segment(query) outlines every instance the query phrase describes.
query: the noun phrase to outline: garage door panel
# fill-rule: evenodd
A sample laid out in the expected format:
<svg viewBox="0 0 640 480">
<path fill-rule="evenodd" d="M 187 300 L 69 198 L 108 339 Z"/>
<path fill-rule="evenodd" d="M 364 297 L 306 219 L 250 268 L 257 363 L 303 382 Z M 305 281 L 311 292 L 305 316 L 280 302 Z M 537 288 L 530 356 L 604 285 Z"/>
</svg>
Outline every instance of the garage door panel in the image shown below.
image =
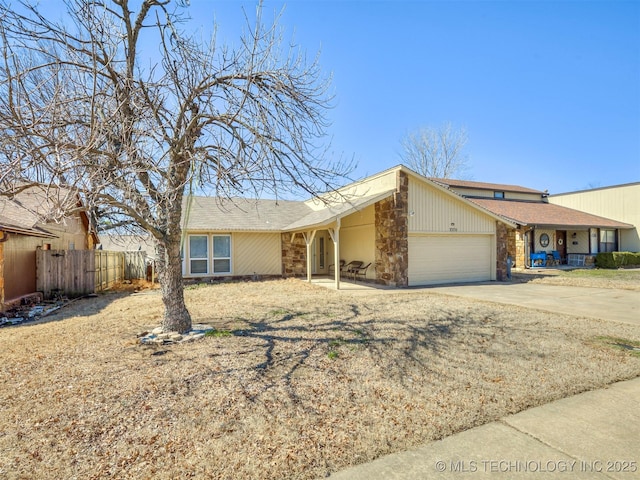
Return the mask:
<svg viewBox="0 0 640 480">
<path fill-rule="evenodd" d="M 491 235 L 432 235 L 428 236 L 409 236 L 409 285 L 424 285 L 459 282 L 487 281 L 491 279 Z"/>
</svg>

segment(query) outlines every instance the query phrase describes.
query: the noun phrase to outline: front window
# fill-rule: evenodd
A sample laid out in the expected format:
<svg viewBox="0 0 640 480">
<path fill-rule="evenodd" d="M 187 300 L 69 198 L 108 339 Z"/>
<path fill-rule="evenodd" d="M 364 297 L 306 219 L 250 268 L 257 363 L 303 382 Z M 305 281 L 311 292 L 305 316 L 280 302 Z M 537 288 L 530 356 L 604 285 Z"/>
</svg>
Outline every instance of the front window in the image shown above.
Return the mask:
<svg viewBox="0 0 640 480">
<path fill-rule="evenodd" d="M 213 238 L 213 273 L 231 273 L 231 244 L 229 235 L 215 235 Z"/>
<path fill-rule="evenodd" d="M 616 230 L 606 230 L 602 229 L 600 232 L 600 237 L 599 252 L 612 252 L 617 251 Z"/>
<path fill-rule="evenodd" d="M 208 237 L 205 235 L 193 235 L 189 237 L 189 249 L 190 271 L 191 274 L 208 274 Z"/>
</svg>

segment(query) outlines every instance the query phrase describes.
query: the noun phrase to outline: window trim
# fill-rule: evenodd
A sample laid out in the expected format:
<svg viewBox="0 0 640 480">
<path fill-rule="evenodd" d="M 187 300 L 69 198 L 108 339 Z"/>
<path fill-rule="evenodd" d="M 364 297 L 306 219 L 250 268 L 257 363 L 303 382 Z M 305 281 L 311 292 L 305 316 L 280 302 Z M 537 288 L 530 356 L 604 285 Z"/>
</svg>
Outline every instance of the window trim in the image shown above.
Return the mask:
<svg viewBox="0 0 640 480">
<path fill-rule="evenodd" d="M 183 276 L 188 277 L 199 277 L 228 276 L 233 275 L 233 233 L 193 233 L 187 233 L 182 253 Z M 195 237 L 202 237 L 206 238 L 206 257 L 192 257 L 191 250 L 191 239 Z M 228 256 L 215 256 L 214 247 L 215 237 L 224 237 L 228 238 Z M 192 272 L 192 260 L 206 260 L 206 272 Z M 229 271 L 215 271 L 215 260 L 224 260 L 228 261 Z"/>
<path fill-rule="evenodd" d="M 188 270 L 189 274 L 194 276 L 201 275 L 208 275 L 210 271 L 209 248 L 209 235 L 205 234 L 190 234 L 188 237 L 188 248 L 189 252 L 188 259 Z M 206 239 L 206 243 L 205 243 L 207 251 L 205 257 L 192 257 L 192 249 L 191 240 L 196 237 L 203 237 Z M 196 260 L 199 261 L 206 260 L 206 268 L 205 272 L 192 272 L 192 261 Z"/>
<path fill-rule="evenodd" d="M 493 198 L 498 199 L 504 199 L 505 197 L 505 192 L 503 191 L 494 191 L 493 194 Z"/>
<path fill-rule="evenodd" d="M 232 238 L 231 234 L 212 234 L 211 237 L 211 247 L 212 271 L 211 273 L 215 275 L 227 275 L 232 274 L 233 270 L 232 261 Z M 214 243 L 216 237 L 227 237 L 229 242 L 229 255 L 224 257 L 220 256 L 215 256 L 215 252 Z M 215 271 L 215 260 L 229 260 L 229 270 L 224 272 L 219 272 Z"/>
<path fill-rule="evenodd" d="M 618 234 L 617 229 L 606 229 L 602 228 L 604 229 L 599 229 L 598 238 L 598 251 L 604 253 L 610 252 L 614 252 L 618 250 Z M 613 242 L 603 242 L 603 233 L 607 238 L 609 233 L 612 233 L 613 237 Z M 612 245 L 612 250 L 609 250 L 605 245 Z M 603 250 L 603 245 L 605 247 Z"/>
</svg>

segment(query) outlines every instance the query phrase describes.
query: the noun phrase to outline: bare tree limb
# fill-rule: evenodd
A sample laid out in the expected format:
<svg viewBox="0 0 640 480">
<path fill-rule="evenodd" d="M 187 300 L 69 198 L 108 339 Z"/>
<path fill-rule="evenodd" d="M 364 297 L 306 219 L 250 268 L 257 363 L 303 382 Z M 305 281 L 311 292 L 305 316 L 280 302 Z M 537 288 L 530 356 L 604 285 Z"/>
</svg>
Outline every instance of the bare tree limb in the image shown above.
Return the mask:
<svg viewBox="0 0 640 480">
<path fill-rule="evenodd" d="M 133 10 L 129 0 L 60 0 L 67 8 L 66 20 L 57 22 L 42 14 L 38 2 L 27 0 L 12 2 L 0 0 L 0 192 L 10 194 L 26 184 L 60 185 L 79 195 L 104 228 L 123 227 L 146 230 L 155 238 L 160 256 L 160 277 L 165 305 L 164 328 L 182 331 L 190 327 L 190 318 L 183 301 L 180 252 L 183 197 L 194 187 L 201 193 L 223 197 L 304 194 L 316 195 L 334 189 L 351 170 L 351 165 L 328 158 L 325 144 L 326 110 L 331 107 L 330 78 L 323 78 L 317 56 L 309 65 L 301 51 L 285 50 L 278 25 L 263 25 L 259 6 L 257 20 L 235 50 L 216 46 L 215 37 L 205 44 L 184 32 L 183 22 L 186 3 L 169 0 L 142 0 Z M 150 62 L 140 54 L 142 41 L 159 45 L 159 56 Z"/>
</svg>

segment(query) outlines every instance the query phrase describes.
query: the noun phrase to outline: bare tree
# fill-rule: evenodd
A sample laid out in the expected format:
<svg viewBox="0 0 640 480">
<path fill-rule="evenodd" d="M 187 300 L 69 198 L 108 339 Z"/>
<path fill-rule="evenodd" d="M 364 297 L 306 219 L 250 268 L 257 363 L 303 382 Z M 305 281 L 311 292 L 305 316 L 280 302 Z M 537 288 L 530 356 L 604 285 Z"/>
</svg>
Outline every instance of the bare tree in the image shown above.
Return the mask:
<svg viewBox="0 0 640 480">
<path fill-rule="evenodd" d="M 272 195 L 279 196 L 288 191 L 314 195 L 329 190 L 351 170 L 349 165 L 324 159 L 322 145 L 327 125 L 325 113 L 331 102 L 329 79 L 322 77 L 317 60 L 307 62 L 302 51 L 284 45 L 277 25 L 264 26 L 259 5 L 256 22 L 247 21 L 247 31 L 236 49 L 216 45 L 215 37 L 206 43 L 185 32 L 184 24 L 189 2 L 168 0 L 115 0 L 63 0 L 68 13 L 64 21 L 57 21 L 42 13 L 37 2 L 23 0 L 13 6 L 0 0 L 0 145 L 1 151 L 0 190 L 12 192 L 34 183 L 66 186 L 73 195 L 79 195 L 105 226 L 116 227 L 124 225 L 148 231 L 155 239 L 159 262 L 159 277 L 165 310 L 162 326 L 165 330 L 188 331 L 192 321 L 184 302 L 181 260 L 181 221 L 183 198 L 191 189 L 223 197 Z"/>
<path fill-rule="evenodd" d="M 435 178 L 463 178 L 469 168 L 468 157 L 463 151 L 468 139 L 467 133 L 465 129 L 454 130 L 449 122 L 436 129 L 425 127 L 409 133 L 401 140 L 402 151 L 399 156 L 407 166 L 424 176 Z"/>
</svg>

